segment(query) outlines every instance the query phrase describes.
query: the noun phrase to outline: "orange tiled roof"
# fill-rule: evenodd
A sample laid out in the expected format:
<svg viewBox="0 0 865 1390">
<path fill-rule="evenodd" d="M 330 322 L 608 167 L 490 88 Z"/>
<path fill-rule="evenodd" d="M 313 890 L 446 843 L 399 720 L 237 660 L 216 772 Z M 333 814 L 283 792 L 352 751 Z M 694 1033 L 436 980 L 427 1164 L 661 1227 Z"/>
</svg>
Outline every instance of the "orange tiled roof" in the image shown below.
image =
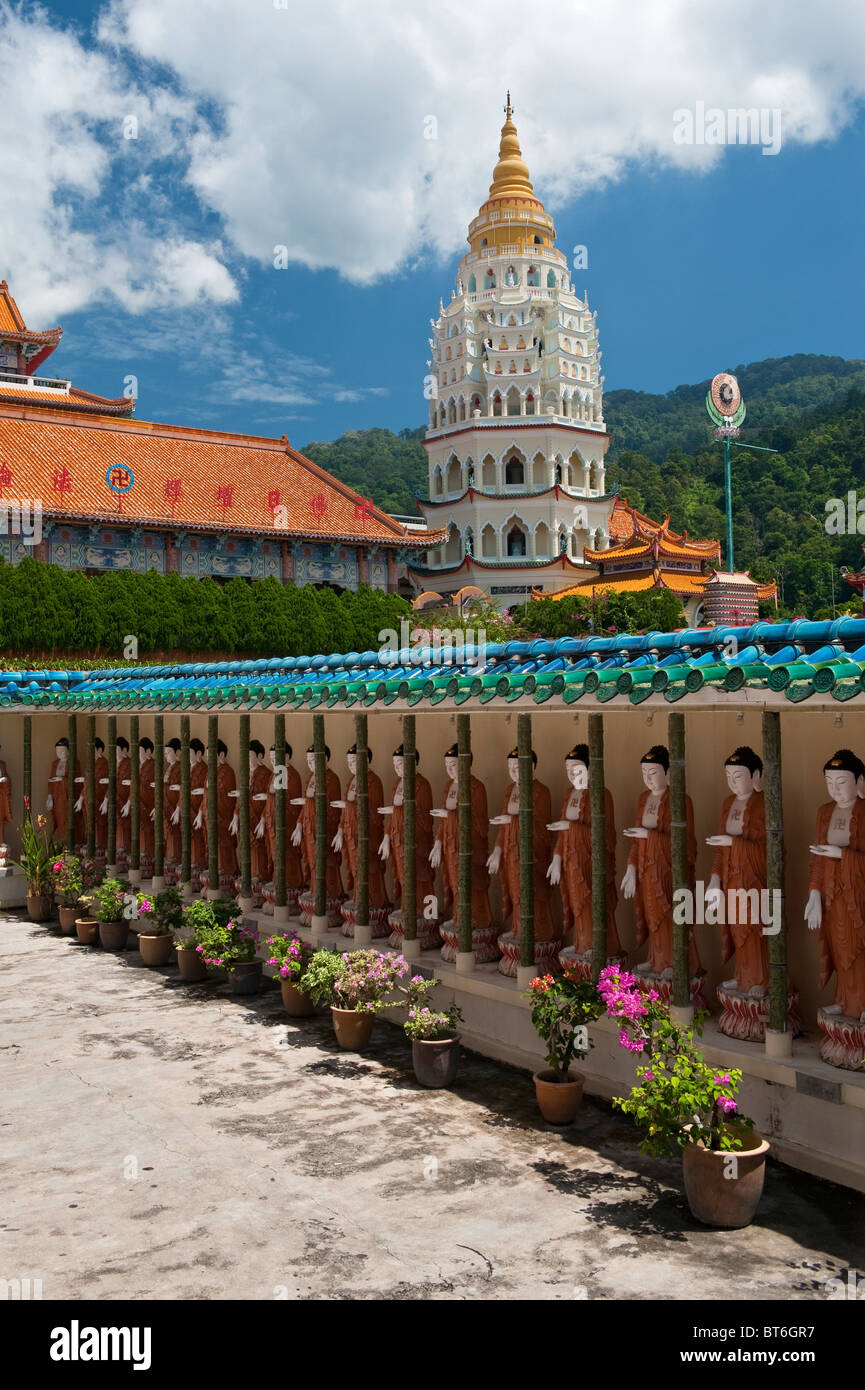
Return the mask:
<svg viewBox="0 0 865 1390">
<path fill-rule="evenodd" d="M 659 523 L 629 505 L 624 498 L 617 496 L 611 512 L 609 530 L 611 545 L 609 550 L 602 552 L 590 551 L 592 555 L 610 555 L 611 551 L 621 554 L 640 553 L 656 538 L 663 552 L 673 555 L 689 555 L 712 558 L 720 555 L 720 542 L 716 540 L 693 540 L 684 533 L 677 533 L 670 529 L 668 515 Z"/>
<path fill-rule="evenodd" d="M 45 342 L 58 342 L 63 332 L 60 327 L 40 332 L 28 329 L 13 297 L 6 281 L 2 280 L 0 284 L 0 330 L 4 335 L 34 343 Z"/>
<path fill-rule="evenodd" d="M 350 541 L 420 550 L 442 544 L 448 531 L 409 531 L 282 440 L 221 433 L 134 420 L 106 419 L 38 405 L 28 410 L 0 398 L 0 464 L 12 474 L 2 489 L 6 496 L 40 497 L 44 513 L 50 517 L 161 525 L 340 541 Z M 115 469 L 131 470 L 135 482 L 130 490 L 121 494 L 110 488 L 105 475 Z M 120 474 L 113 481 L 128 481 L 128 474 Z"/>
<path fill-rule="evenodd" d="M 136 402 L 131 398 L 107 398 L 72 387 L 66 393 L 23 386 L 7 380 L 0 380 L 0 402 L 5 403 L 11 401 L 25 406 L 33 402 L 63 410 L 81 411 L 96 414 L 131 415 Z"/>
<path fill-rule="evenodd" d="M 705 576 L 682 574 L 676 571 L 657 570 L 644 572 L 636 576 L 620 578 L 612 577 L 587 580 L 548 596 L 556 600 L 573 595 L 593 597 L 607 590 L 618 592 L 641 592 L 656 588 L 664 588 L 683 596 L 704 595 L 707 580 Z"/>
</svg>

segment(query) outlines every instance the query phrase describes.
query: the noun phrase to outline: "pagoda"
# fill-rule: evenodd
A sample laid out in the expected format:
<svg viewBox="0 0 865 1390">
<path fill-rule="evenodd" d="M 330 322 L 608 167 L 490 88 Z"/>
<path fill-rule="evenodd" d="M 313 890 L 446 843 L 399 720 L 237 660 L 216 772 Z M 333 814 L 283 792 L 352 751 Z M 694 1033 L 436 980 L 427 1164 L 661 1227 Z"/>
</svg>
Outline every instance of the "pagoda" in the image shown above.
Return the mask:
<svg viewBox="0 0 865 1390">
<path fill-rule="evenodd" d="M 460 261 L 450 301 L 431 322 L 428 430 L 424 442 L 429 468 L 429 498 L 417 503 L 429 526 L 447 530 L 446 543 L 428 551 L 425 565 L 409 560 L 408 573 L 416 589 L 450 597 L 469 586 L 481 587 L 504 609 L 535 591 L 555 593 L 594 572 L 589 556 L 608 546 L 611 498 L 606 495 L 604 457 L 610 442 L 603 419 L 601 375 L 596 316 L 573 288 L 567 257 L 555 245 L 555 224 L 535 193 L 521 151 L 508 92 L 499 153 L 488 198 L 468 228 L 469 250 Z"/>
</svg>

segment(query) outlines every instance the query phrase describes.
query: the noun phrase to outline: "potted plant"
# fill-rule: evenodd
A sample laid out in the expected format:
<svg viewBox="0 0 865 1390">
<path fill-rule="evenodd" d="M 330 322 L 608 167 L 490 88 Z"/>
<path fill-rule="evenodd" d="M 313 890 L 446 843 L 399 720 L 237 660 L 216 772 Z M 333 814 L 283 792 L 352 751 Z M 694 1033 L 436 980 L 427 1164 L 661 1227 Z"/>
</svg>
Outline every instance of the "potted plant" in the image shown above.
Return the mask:
<svg viewBox="0 0 865 1390">
<path fill-rule="evenodd" d="M 305 1017 L 314 1014 L 314 1004 L 306 990 L 304 976 L 313 954 L 312 948 L 301 941 L 295 934 L 270 937 L 267 942 L 270 954 L 267 963 L 276 968 L 280 980 L 283 1004 L 286 1013 L 293 1017 Z"/>
<path fill-rule="evenodd" d="M 374 950 L 361 949 L 340 954 L 328 950 L 318 951 L 312 956 L 304 980 L 305 987 L 314 1003 L 330 1003 L 337 1044 L 344 1050 L 361 1052 L 369 1043 L 376 1014 L 388 1006 L 386 1001 L 408 969 L 408 962 L 400 955 L 383 955 Z"/>
<path fill-rule="evenodd" d="M 407 1014 L 404 1030 L 412 1045 L 412 1059 L 416 1078 L 424 1087 L 439 1088 L 451 1086 L 456 1076 L 460 1042 L 457 1025 L 464 1018 L 457 1004 L 452 1003 L 443 1011 L 435 1011 L 431 1006 L 430 997 L 438 982 L 416 974 L 405 989 Z"/>
<path fill-rule="evenodd" d="M 537 1100 L 542 1116 L 548 1123 L 565 1125 L 573 1122 L 582 1099 L 583 1077 L 570 1069 L 573 1059 L 582 1059 L 593 1044 L 588 1035 L 588 1024 L 596 1020 L 604 1010 L 593 983 L 566 973 L 561 978 L 548 974 L 532 980 L 526 997 L 530 999 L 531 1019 L 534 1027 L 546 1045 L 548 1069 L 533 1074 Z"/>
<path fill-rule="evenodd" d="M 257 992 L 261 982 L 263 961 L 256 959 L 258 935 L 255 930 L 244 926 L 241 920 L 229 920 L 223 925 L 218 922 L 212 910 L 213 904 L 208 903 L 204 905 L 211 908 L 211 921 L 204 920 L 204 913 L 195 928 L 196 950 L 205 965 L 212 969 L 224 968 L 228 973 L 230 986 L 232 994 L 253 994 Z"/>
<path fill-rule="evenodd" d="M 618 1042 L 630 1051 L 645 1055 L 648 1060 L 637 1068 L 637 1083 L 627 1097 L 614 1099 L 612 1104 L 631 1116 L 644 1133 L 640 1146 L 643 1151 L 658 1157 L 682 1155 L 685 1192 L 692 1215 L 704 1225 L 736 1229 L 748 1225 L 754 1217 L 764 1186 L 766 1161 L 771 1145 L 754 1130 L 753 1120 L 739 1113 L 736 1095 L 743 1076 L 740 1070 L 709 1066 L 694 1042 L 694 1033 L 700 1034 L 705 1014 L 697 1015 L 693 1027 L 675 1023 L 653 989 L 643 993 L 636 985 L 635 977 L 612 964 L 601 972 L 598 989 L 609 1016 L 622 1021 Z"/>
<path fill-rule="evenodd" d="M 20 861 L 12 861 L 24 872 L 27 882 L 27 909 L 30 920 L 36 922 L 44 922 L 52 917 L 53 907 L 54 878 L 52 867 L 61 849 L 47 834 L 47 819 L 43 814 L 38 814 L 34 825 L 29 798 L 25 798 L 25 806 L 28 814 L 21 827 L 22 857 Z"/>
<path fill-rule="evenodd" d="M 148 921 L 145 913 L 139 919 L 138 945 L 144 964 L 153 967 L 163 966 L 168 963 L 174 943 L 174 934 L 181 929 L 183 918 L 183 905 L 180 891 L 175 887 L 168 887 L 155 896 L 152 902 L 152 911 Z"/>
<path fill-rule="evenodd" d="M 197 948 L 196 930 L 199 926 L 210 925 L 215 921 L 211 903 L 201 898 L 183 906 L 179 931 L 175 938 L 175 946 L 177 962 L 181 978 L 190 983 L 201 983 L 207 976 L 207 968 Z"/>
<path fill-rule="evenodd" d="M 84 890 L 84 880 L 82 860 L 77 854 L 67 852 L 58 856 L 51 865 L 55 895 L 60 894 L 60 902 L 58 910 L 61 932 L 70 935 L 74 933 L 76 920 L 79 914 L 81 896 Z"/>
<path fill-rule="evenodd" d="M 131 920 L 138 915 L 137 896 L 128 891 L 125 885 L 118 880 L 109 878 L 94 888 L 86 897 L 87 902 L 95 912 L 99 924 L 98 929 L 99 940 L 104 950 L 120 952 L 126 949 Z"/>
</svg>

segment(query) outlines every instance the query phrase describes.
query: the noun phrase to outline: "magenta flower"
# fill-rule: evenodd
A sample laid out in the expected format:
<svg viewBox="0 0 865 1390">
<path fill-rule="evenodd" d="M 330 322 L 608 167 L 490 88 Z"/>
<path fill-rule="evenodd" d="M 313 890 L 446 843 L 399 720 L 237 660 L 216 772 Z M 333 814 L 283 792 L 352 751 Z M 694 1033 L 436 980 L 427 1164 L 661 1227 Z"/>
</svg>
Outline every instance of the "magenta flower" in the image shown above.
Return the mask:
<svg viewBox="0 0 865 1390">
<path fill-rule="evenodd" d="M 733 1114 L 737 1109 L 737 1105 L 735 1101 L 730 1098 L 722 1097 L 717 1098 L 717 1106 L 726 1114 Z"/>
</svg>

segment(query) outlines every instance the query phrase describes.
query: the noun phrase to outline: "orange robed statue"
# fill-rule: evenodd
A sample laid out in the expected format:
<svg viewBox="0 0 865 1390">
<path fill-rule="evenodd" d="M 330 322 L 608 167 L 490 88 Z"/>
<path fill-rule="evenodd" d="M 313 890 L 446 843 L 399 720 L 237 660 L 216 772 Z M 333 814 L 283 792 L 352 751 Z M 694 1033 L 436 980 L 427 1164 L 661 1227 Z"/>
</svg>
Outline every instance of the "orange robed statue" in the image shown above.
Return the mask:
<svg viewBox="0 0 865 1390">
<path fill-rule="evenodd" d="M 565 757 L 566 774 L 570 785 L 562 806 L 561 818 L 547 827 L 557 834 L 552 861 L 546 873 L 550 883 L 560 886 L 563 908 L 563 925 L 566 932 L 572 931 L 574 954 L 584 956 L 591 953 L 593 933 L 592 906 L 591 812 L 589 786 L 589 770 L 590 758 L 588 746 L 583 743 L 575 746 Z M 615 830 L 613 801 L 609 789 L 605 788 L 606 900 L 606 951 L 608 959 L 622 956 L 615 918 L 618 897 L 615 879 Z"/>
<path fill-rule="evenodd" d="M 761 918 L 762 894 L 767 889 L 765 804 L 761 786 L 763 762 L 751 747 L 740 746 L 726 759 L 725 770 L 730 793 L 722 804 L 719 831 L 706 842 L 716 849 L 706 896 L 706 908 L 714 906 L 723 925 L 722 958 L 726 962 L 735 951 L 735 978 L 724 982 L 722 987 L 761 997 L 768 993 L 769 977 L 768 945 Z"/>
<path fill-rule="evenodd" d="M 95 840 L 97 851 L 106 852 L 108 839 L 108 801 L 109 765 L 103 740 L 97 736 L 94 742 L 95 753 L 94 766 L 95 798 L 96 807 L 95 824 Z"/>
<path fill-rule="evenodd" d="M 655 745 L 640 759 L 645 789 L 638 800 L 635 825 L 622 832 L 633 841 L 621 887 L 625 900 L 634 899 L 637 919 L 637 946 L 648 940 L 649 959 L 645 965 L 635 967 L 642 973 L 648 971 L 671 978 L 673 965 L 672 915 L 673 911 L 669 781 L 669 752 L 663 745 Z M 692 800 L 686 796 L 687 857 L 692 890 L 696 857 L 696 846 Z M 692 933 L 690 933 L 689 972 L 692 978 L 702 971 Z"/>
<path fill-rule="evenodd" d="M 251 875 L 254 885 L 258 886 L 271 880 L 273 865 L 269 843 L 266 834 L 265 816 L 268 790 L 271 780 L 271 769 L 266 765 L 264 745 L 258 740 L 252 739 L 249 744 L 249 820 Z"/>
<path fill-rule="evenodd" d="M 139 790 L 140 814 L 139 819 L 139 835 L 140 855 L 148 861 L 145 877 L 152 873 L 155 843 L 154 826 L 155 798 L 155 778 L 154 745 L 150 737 L 144 737 L 139 740 L 140 771 Z"/>
<path fill-rule="evenodd" d="M 512 917 L 512 936 L 518 940 L 520 935 L 520 867 L 519 844 L 519 749 L 513 748 L 506 759 L 511 786 L 506 789 L 501 813 L 489 823 L 500 827 L 496 844 L 487 861 L 487 869 L 491 875 L 500 874 L 503 918 Z M 550 887 L 546 874 L 550 853 L 551 794 L 548 787 L 533 777 L 533 867 L 534 889 L 534 935 L 537 942 L 551 941 L 554 933 L 550 907 Z M 532 751 L 533 770 L 537 768 L 537 755 Z"/>
<path fill-rule="evenodd" d="M 268 758 L 272 772 L 268 782 L 263 820 L 255 829 L 255 838 L 266 837 L 268 857 L 275 873 L 276 853 L 275 828 L 275 796 L 277 781 L 277 767 L 284 768 L 286 801 L 285 812 L 285 880 L 287 900 L 291 916 L 297 909 L 297 897 L 304 886 L 304 870 L 301 851 L 292 838 L 300 816 L 300 807 L 303 803 L 302 790 L 300 775 L 290 762 L 294 752 L 289 744 L 285 744 L 281 763 L 277 762 L 275 746 L 270 747 Z"/>
<path fill-rule="evenodd" d="M 238 871 L 236 847 L 232 837 L 237 829 L 236 806 L 237 790 L 235 772 L 228 762 L 228 746 L 219 738 L 217 744 L 217 824 L 218 846 L 218 871 L 221 879 L 231 879 Z"/>
<path fill-rule="evenodd" d="M 165 848 L 164 857 L 166 865 L 179 864 L 182 856 L 182 834 L 180 824 L 181 769 L 180 764 L 181 741 L 176 737 L 166 742 L 164 750 L 165 765 L 163 776 L 163 816 Z"/>
<path fill-rule="evenodd" d="M 332 849 L 332 842 L 339 826 L 340 812 L 333 804 L 340 799 L 340 782 L 336 774 L 328 767 L 326 771 L 325 788 L 327 807 L 326 840 L 327 847 L 326 862 L 326 894 L 328 905 L 328 916 L 335 918 L 333 925 L 338 925 L 339 919 L 337 905 L 344 896 L 340 874 L 341 855 Z M 307 750 L 307 763 L 310 774 L 302 797 L 294 799 L 294 804 L 301 803 L 300 815 L 291 836 L 292 846 L 302 847 L 308 880 L 314 893 L 315 887 L 316 815 L 315 805 L 315 750 L 312 744 Z M 330 749 L 325 747 L 326 762 L 330 762 Z"/>
<path fill-rule="evenodd" d="M 401 743 L 393 753 L 393 764 L 397 779 L 392 798 L 392 805 L 381 808 L 383 814 L 389 816 L 387 833 L 383 837 L 379 853 L 383 861 L 391 864 L 396 892 L 401 900 L 405 881 L 404 800 L 404 751 Z M 423 901 L 434 892 L 434 876 L 429 860 L 433 840 L 432 813 L 432 792 L 430 782 L 416 770 L 415 777 L 415 799 L 416 889 L 418 912 L 422 911 Z M 415 750 L 416 768 L 420 759 L 419 752 Z"/>
<path fill-rule="evenodd" d="M 65 846 L 69 828 L 68 783 L 69 757 L 69 740 L 63 736 L 55 746 L 55 755 L 49 775 L 46 808 L 52 812 L 53 822 L 53 837 Z M 86 838 L 84 811 L 83 779 L 79 763 L 76 759 L 75 777 L 77 796 L 74 804 L 75 844 L 80 846 Z M 4 785 L 8 788 L 8 781 Z"/>
<path fill-rule="evenodd" d="M 119 859 L 122 855 L 128 858 L 131 847 L 131 765 L 128 740 L 121 735 L 116 741 L 116 854 Z"/>
<path fill-rule="evenodd" d="M 333 807 L 341 812 L 338 828 L 332 840 L 332 849 L 338 853 L 343 852 L 346 866 L 346 887 L 352 907 L 346 904 L 343 914 L 347 929 L 356 923 L 358 852 L 357 787 L 357 748 L 355 743 L 347 751 L 347 760 L 350 776 L 344 799 L 337 800 Z M 368 860 L 369 924 L 373 929 L 373 935 L 387 935 L 387 914 L 390 908 L 384 877 L 384 870 L 379 855 L 383 832 L 381 805 L 383 794 L 381 779 L 368 766 L 368 811 L 369 825 Z M 372 763 L 372 751 L 367 748 L 368 765 Z M 354 930 L 345 930 L 343 934 L 352 935 Z"/>
<path fill-rule="evenodd" d="M 204 744 L 199 738 L 192 738 L 190 742 L 190 815 L 191 822 L 190 849 L 191 867 L 199 872 L 208 868 L 208 841 L 206 791 L 208 775 Z"/>
<path fill-rule="evenodd" d="M 0 841 L 5 841 L 5 824 L 12 821 L 11 794 L 11 784 L 5 760 L 0 759 Z"/>
<path fill-rule="evenodd" d="M 430 849 L 429 862 L 434 870 L 440 865 L 451 897 L 454 921 L 459 922 L 458 850 L 458 745 L 454 743 L 445 755 L 445 770 L 449 780 L 443 809 L 432 809 L 431 814 L 442 822 Z M 493 921 L 489 898 L 489 879 L 486 864 L 488 856 L 488 818 L 486 788 L 479 780 L 471 776 L 470 783 L 472 838 L 472 928 L 490 927 Z"/>
<path fill-rule="evenodd" d="M 825 987 L 834 971 L 836 978 L 835 1004 L 819 1010 L 820 1027 L 827 1032 L 824 1019 L 848 1019 L 865 1026 L 865 801 L 865 764 L 847 748 L 837 751 L 823 767 L 830 800 L 818 809 L 815 842 L 810 848 L 813 859 L 809 897 L 805 914 L 809 928 L 820 932 L 820 988 Z M 844 1058 L 827 1052 L 824 1043 L 820 1056 L 836 1065 L 856 1067 L 856 1056 Z M 853 1052 L 862 1058 L 862 1029 L 848 1029 Z"/>
</svg>

